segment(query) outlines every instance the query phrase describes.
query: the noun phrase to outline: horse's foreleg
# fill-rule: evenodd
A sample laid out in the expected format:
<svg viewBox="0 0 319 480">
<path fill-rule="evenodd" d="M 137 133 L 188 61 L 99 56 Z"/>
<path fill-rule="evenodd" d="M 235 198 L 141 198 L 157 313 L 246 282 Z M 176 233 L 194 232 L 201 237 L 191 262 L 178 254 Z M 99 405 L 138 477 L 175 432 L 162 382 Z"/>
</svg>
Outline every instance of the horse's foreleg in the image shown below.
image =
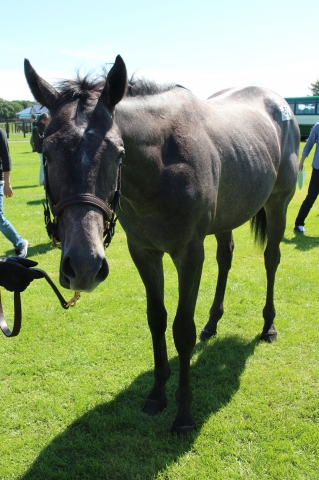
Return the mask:
<svg viewBox="0 0 319 480">
<path fill-rule="evenodd" d="M 214 300 L 210 312 L 209 320 L 203 329 L 200 336 L 200 340 L 204 341 L 211 337 L 216 335 L 217 331 L 217 324 L 224 312 L 223 304 L 227 281 L 229 271 L 231 267 L 234 245 L 232 233 L 231 231 L 220 234 L 216 234 L 217 246 L 217 252 L 216 257 L 218 265 L 218 277 Z"/>
<path fill-rule="evenodd" d="M 175 345 L 179 356 L 180 367 L 179 374 L 179 384 L 176 393 L 176 399 L 178 407 L 178 413 L 172 425 L 172 430 L 178 434 L 186 434 L 194 429 L 194 422 L 190 410 L 190 406 L 192 398 L 190 383 L 190 360 L 193 348 L 196 342 L 196 330 L 194 320 L 194 314 L 200 281 L 204 256 L 203 242 L 199 239 L 195 239 L 177 256 L 171 255 L 178 272 L 179 288 L 179 298 L 177 310 L 173 325 L 173 333 Z"/>
<path fill-rule="evenodd" d="M 149 415 L 155 415 L 161 412 L 167 406 L 167 400 L 165 390 L 165 386 L 170 374 L 170 369 L 167 354 L 165 335 L 167 324 L 167 313 L 164 304 L 164 280 L 162 260 L 163 253 L 154 251 L 143 251 L 128 243 L 131 256 L 138 270 L 146 289 L 147 305 L 147 317 L 152 337 L 154 356 L 154 384 L 152 389 L 146 400 L 143 411 Z"/>
</svg>

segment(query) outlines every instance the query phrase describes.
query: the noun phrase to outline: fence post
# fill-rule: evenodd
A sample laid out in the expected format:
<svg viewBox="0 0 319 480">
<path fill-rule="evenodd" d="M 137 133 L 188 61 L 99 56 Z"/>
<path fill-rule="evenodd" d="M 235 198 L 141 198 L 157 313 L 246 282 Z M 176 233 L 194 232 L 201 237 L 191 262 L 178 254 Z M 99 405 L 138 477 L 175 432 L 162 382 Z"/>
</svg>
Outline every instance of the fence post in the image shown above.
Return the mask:
<svg viewBox="0 0 319 480">
<path fill-rule="evenodd" d="M 10 134 L 9 129 L 9 124 L 7 120 L 6 123 L 6 128 L 7 138 L 9 138 L 9 132 Z"/>
</svg>

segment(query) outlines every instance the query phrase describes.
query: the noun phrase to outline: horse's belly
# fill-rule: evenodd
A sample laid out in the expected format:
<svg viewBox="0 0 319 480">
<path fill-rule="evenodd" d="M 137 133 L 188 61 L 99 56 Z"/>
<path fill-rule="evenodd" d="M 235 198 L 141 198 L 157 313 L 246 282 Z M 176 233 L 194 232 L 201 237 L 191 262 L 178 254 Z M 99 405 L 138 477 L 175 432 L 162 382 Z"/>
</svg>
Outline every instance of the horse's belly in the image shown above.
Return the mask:
<svg viewBox="0 0 319 480">
<path fill-rule="evenodd" d="M 275 178 L 271 179 L 264 179 L 264 185 L 258 184 L 251 184 L 247 186 L 239 189 L 234 188 L 230 188 L 228 192 L 224 195 L 220 192 L 217 203 L 215 213 L 212 220 L 209 233 L 219 233 L 232 230 L 242 225 L 256 215 L 266 202 L 270 195 L 275 182 Z"/>
<path fill-rule="evenodd" d="M 208 208 L 199 208 L 203 206 L 195 203 L 191 208 L 179 208 L 173 205 L 169 211 L 164 214 L 155 213 L 152 215 L 147 215 L 141 216 L 132 214 L 128 215 L 120 215 L 119 220 L 125 231 L 129 241 L 130 242 L 142 249 L 154 249 L 168 253 L 172 253 L 181 249 L 190 242 L 195 234 L 199 237 L 204 238 L 207 232 L 211 217 L 211 210 Z M 199 220 L 198 212 L 203 212 Z"/>
</svg>

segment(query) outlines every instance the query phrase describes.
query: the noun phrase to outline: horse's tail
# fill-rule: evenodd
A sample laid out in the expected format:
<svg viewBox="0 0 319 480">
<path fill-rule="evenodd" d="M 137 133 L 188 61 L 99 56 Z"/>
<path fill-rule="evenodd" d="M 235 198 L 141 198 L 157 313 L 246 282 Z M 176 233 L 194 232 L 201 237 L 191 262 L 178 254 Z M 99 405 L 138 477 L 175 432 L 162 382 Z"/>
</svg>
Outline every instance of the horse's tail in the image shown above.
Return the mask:
<svg viewBox="0 0 319 480">
<path fill-rule="evenodd" d="M 250 220 L 251 226 L 251 231 L 254 235 L 255 244 L 256 243 L 262 247 L 264 247 L 267 239 L 267 220 L 265 211 L 263 207 L 257 212 L 257 214 Z"/>
</svg>

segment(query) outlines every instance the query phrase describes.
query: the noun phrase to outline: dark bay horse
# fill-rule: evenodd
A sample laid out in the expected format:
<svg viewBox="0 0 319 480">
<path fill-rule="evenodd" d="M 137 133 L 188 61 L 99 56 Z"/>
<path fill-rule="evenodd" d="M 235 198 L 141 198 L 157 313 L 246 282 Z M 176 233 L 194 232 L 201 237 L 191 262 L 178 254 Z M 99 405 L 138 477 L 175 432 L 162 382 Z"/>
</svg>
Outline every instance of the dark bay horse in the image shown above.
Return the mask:
<svg viewBox="0 0 319 480">
<path fill-rule="evenodd" d="M 234 247 L 232 230 L 251 219 L 256 239 L 265 245 L 264 258 L 267 277 L 266 302 L 263 311 L 264 324 L 261 337 L 268 341 L 276 340 L 274 296 L 275 274 L 280 261 L 280 242 L 285 231 L 287 207 L 294 194 L 298 168 L 299 128 L 284 99 L 271 91 L 255 87 L 223 90 L 204 101 L 197 98 L 188 90 L 178 85 L 160 86 L 144 80 L 128 81 L 125 63 L 118 55 L 105 79 L 79 78 L 61 83 L 56 89 L 39 76 L 26 59 L 25 64 L 26 79 L 36 100 L 50 110 L 53 119 L 46 130 L 43 151 L 46 160 L 47 178 L 51 205 L 62 250 L 60 280 L 61 286 L 77 291 L 91 291 L 109 275 L 103 242 L 104 226 L 112 221 L 112 207 L 121 172 L 121 209 L 117 206 L 118 218 L 126 233 L 129 251 L 145 286 L 147 301 L 147 316 L 153 343 L 155 365 L 153 386 L 143 408 L 147 414 L 156 415 L 167 405 L 165 386 L 170 374 L 165 337 L 167 314 L 164 304 L 164 281 L 162 259 L 166 251 L 171 257 L 178 272 L 179 300 L 173 327 L 174 340 L 180 363 L 179 385 L 176 394 L 178 412 L 173 424 L 173 431 L 184 433 L 194 429 L 194 422 L 190 412 L 191 392 L 189 375 L 191 354 L 196 340 L 194 314 L 204 258 L 204 240 L 206 235 L 215 234 L 217 241 L 218 280 L 208 322 L 200 334 L 203 341 L 216 334 L 217 324 L 223 313 L 223 300 Z"/>
</svg>

